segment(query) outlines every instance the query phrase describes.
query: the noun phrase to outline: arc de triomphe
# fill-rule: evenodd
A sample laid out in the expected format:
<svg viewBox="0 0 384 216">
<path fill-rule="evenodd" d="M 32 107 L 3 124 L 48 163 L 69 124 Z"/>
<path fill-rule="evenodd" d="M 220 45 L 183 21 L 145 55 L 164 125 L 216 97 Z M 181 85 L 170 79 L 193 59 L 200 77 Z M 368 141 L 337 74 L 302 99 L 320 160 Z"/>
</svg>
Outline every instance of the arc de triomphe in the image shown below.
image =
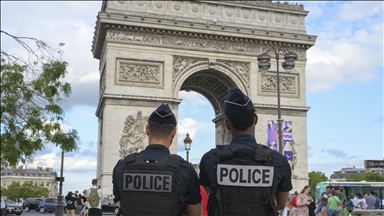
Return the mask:
<svg viewBox="0 0 384 216">
<path fill-rule="evenodd" d="M 306 51 L 316 42 L 316 36 L 307 35 L 304 20 L 308 13 L 302 5 L 267 1 L 103 1 L 101 10 L 98 14 L 93 42 L 92 51 L 95 58 L 99 59 L 100 81 L 100 89 L 99 102 L 96 113 L 99 120 L 97 177 L 105 195 L 112 194 L 112 172 L 117 160 L 130 152 L 139 151 L 148 143 L 144 130 L 147 118 L 154 109 L 162 103 L 168 103 L 177 117 L 178 105 L 183 101 L 178 97 L 181 90 L 194 91 L 200 93 L 209 100 L 215 110 L 216 144 L 228 143 L 230 138 L 223 126 L 223 114 L 222 105 L 229 89 L 237 87 L 251 97 L 259 117 L 259 122 L 256 130 L 256 139 L 260 142 L 267 140 L 267 120 L 277 120 L 276 62 L 272 59 L 270 72 L 262 73 L 258 70 L 257 55 L 265 52 L 268 45 L 280 46 L 284 44 L 299 56 L 294 70 L 290 73 L 281 72 L 281 97 L 282 119 L 292 121 L 294 141 L 293 182 L 294 190 L 300 190 L 308 181 L 307 138 L 307 112 L 310 108 L 306 106 Z M 177 145 L 172 145 L 171 152 L 177 154 Z"/>
</svg>

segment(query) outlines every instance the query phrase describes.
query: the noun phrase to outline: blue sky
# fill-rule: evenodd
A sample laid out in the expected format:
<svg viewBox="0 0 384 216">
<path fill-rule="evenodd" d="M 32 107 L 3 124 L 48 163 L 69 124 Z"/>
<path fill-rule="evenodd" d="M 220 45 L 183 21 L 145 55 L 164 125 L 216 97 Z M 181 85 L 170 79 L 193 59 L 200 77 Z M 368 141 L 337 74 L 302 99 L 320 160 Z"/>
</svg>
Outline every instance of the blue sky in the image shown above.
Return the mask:
<svg viewBox="0 0 384 216">
<path fill-rule="evenodd" d="M 320 171 L 328 175 L 344 167 L 352 167 L 363 168 L 365 159 L 382 160 L 384 155 L 383 142 L 383 2 L 360 2 L 352 1 L 330 2 L 308 2 L 296 1 L 310 11 L 306 19 L 307 34 L 318 36 L 315 46 L 309 49 L 306 72 L 307 78 L 307 106 L 312 107 L 308 113 L 308 151 L 309 171 Z M 81 190 L 88 187 L 91 181 L 96 175 L 95 171 L 96 167 L 97 120 L 95 113 L 98 100 L 98 84 L 99 80 L 98 61 L 92 57 L 91 47 L 97 13 L 101 7 L 101 2 L 41 2 L 1 1 L 1 29 L 15 35 L 22 36 L 36 37 L 45 41 L 54 46 L 60 42 L 65 42 L 64 58 L 69 64 L 66 80 L 71 83 L 73 91 L 71 97 L 63 105 L 66 111 L 66 124 L 71 127 L 77 129 L 81 138 L 79 142 L 79 151 L 65 154 L 64 173 L 66 180 L 63 191 L 65 194 L 69 190 Z M 183 101 L 180 105 L 178 126 L 179 140 L 179 154 L 184 157 L 185 153 L 183 142 L 186 132 L 190 133 L 193 140 L 190 160 L 195 163 L 199 162 L 201 156 L 214 146 L 214 125 L 211 121 L 214 117 L 213 106 L 202 96 L 193 92 L 179 92 Z M 46 166 L 53 167 L 55 171 L 60 172 L 60 150 L 47 144 L 44 149 L 35 155 L 35 162 L 27 167 Z M 8 39 L 1 38 L 1 47 L 17 53 L 18 49 Z M 261 121 L 257 127 L 267 127 Z M 295 132 L 293 124 L 293 138 Z"/>
</svg>

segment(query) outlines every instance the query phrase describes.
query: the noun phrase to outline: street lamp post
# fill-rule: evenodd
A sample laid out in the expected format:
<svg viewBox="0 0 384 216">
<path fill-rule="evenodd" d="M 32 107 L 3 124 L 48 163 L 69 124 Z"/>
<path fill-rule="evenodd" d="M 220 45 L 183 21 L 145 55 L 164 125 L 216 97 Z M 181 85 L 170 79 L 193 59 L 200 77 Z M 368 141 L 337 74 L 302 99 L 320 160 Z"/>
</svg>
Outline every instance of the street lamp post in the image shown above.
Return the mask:
<svg viewBox="0 0 384 216">
<path fill-rule="evenodd" d="M 276 60 L 277 68 L 277 95 L 278 101 L 277 99 L 278 113 L 278 126 L 279 144 L 278 142 L 279 152 L 284 155 L 283 144 L 282 122 L 281 113 L 280 92 L 280 84 L 279 63 L 280 53 L 285 46 L 285 45 L 280 46 L 282 47 L 276 48 L 270 45 L 270 49 L 268 49 L 265 53 L 261 54 L 257 57 L 258 59 L 258 66 L 260 71 L 263 72 L 268 72 L 268 69 L 269 71 L 271 65 L 270 61 L 271 57 L 268 53 L 270 51 L 274 51 Z M 288 51 L 284 56 L 285 61 L 282 64 L 282 66 L 287 73 L 291 72 L 295 66 L 295 60 L 296 62 L 298 56 L 297 54 L 292 52 L 293 51 Z"/>
<path fill-rule="evenodd" d="M 62 151 L 61 158 L 61 166 L 60 177 L 55 179 L 58 180 L 60 182 L 59 185 L 58 203 L 56 207 L 55 216 L 62 216 L 63 214 L 63 208 L 64 208 L 62 192 L 62 187 L 64 179 L 63 174 L 64 156 L 64 151 Z"/>
<path fill-rule="evenodd" d="M 189 151 L 191 148 L 192 139 L 190 138 L 188 133 L 187 132 L 186 137 L 184 140 L 185 147 L 186 153 L 187 162 L 189 162 Z"/>
</svg>

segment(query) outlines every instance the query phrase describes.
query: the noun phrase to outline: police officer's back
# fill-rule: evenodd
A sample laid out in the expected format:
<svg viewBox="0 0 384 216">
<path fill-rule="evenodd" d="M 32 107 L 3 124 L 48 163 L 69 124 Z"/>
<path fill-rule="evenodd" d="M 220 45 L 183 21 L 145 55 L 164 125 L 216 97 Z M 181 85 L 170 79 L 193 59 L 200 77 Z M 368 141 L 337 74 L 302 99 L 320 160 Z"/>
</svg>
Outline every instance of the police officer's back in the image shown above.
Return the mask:
<svg viewBox="0 0 384 216">
<path fill-rule="evenodd" d="M 193 167 L 179 156 L 170 154 L 169 148 L 176 133 L 176 119 L 168 105 L 161 104 L 150 116 L 146 128 L 146 132 L 149 137 L 149 144 L 146 149 L 141 152 L 128 155 L 123 160 L 119 160 L 114 169 L 112 178 L 114 195 L 120 203 L 120 207 L 123 216 L 134 215 L 183 215 L 187 209 L 188 215 L 201 215 L 202 211 L 201 200 L 198 177 Z"/>
<path fill-rule="evenodd" d="M 277 209 L 282 210 L 285 206 L 289 191 L 292 189 L 291 178 L 291 169 L 285 157 L 277 152 L 263 145 L 257 144 L 255 138 L 255 127 L 258 119 L 252 101 L 238 89 L 234 89 L 229 91 L 228 95 L 224 103 L 225 123 L 225 127 L 229 130 L 233 137 L 230 145 L 222 146 L 212 149 L 202 157 L 200 165 L 200 183 L 210 195 L 208 203 L 208 209 L 209 215 L 261 215 L 266 216 L 273 215 L 277 215 Z"/>
</svg>

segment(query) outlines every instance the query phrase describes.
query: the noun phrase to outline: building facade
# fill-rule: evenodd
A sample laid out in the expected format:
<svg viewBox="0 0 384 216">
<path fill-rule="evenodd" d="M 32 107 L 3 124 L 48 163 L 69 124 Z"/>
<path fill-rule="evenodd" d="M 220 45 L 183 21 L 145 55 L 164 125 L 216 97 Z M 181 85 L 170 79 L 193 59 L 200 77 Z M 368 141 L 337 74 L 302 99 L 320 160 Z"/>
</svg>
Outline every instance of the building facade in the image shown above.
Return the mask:
<svg viewBox="0 0 384 216">
<path fill-rule="evenodd" d="M 384 169 L 382 168 L 355 168 L 355 166 L 350 168 L 349 167 L 345 168 L 343 168 L 339 171 L 334 171 L 333 175 L 332 173 L 329 180 L 332 181 L 346 181 L 348 177 L 349 177 L 353 174 L 361 175 L 365 175 L 365 174 L 370 172 L 377 173 L 381 175 L 383 175 L 384 173 Z"/>
<path fill-rule="evenodd" d="M 1 169 L 1 188 L 7 188 L 11 185 L 15 183 L 19 183 L 21 185 L 28 182 L 32 181 L 36 186 L 41 185 L 49 190 L 49 194 L 47 194 L 47 198 L 49 195 L 54 196 L 58 196 L 58 182 L 55 181 L 55 178 L 58 176 L 56 172 L 53 171 L 53 168 L 45 167 L 47 168 L 39 167 L 35 169 L 31 169 L 23 168 L 23 166 L 17 167 L 19 168 L 14 168 L 2 166 Z"/>
</svg>

